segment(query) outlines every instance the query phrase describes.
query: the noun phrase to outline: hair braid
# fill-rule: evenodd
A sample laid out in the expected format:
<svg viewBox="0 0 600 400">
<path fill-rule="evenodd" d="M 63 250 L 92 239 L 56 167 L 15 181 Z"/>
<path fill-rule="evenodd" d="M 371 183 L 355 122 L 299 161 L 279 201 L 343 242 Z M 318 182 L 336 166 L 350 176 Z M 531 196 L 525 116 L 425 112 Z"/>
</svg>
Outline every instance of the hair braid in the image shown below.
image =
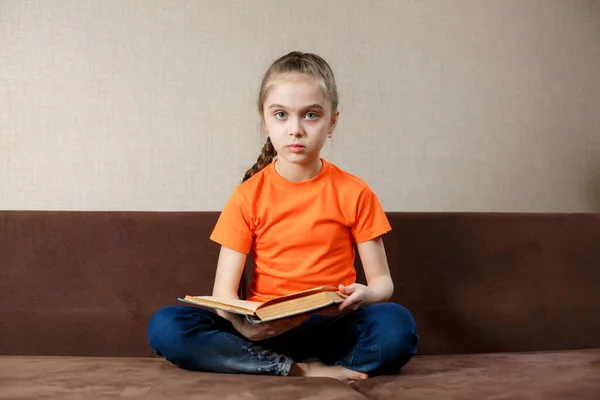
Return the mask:
<svg viewBox="0 0 600 400">
<path fill-rule="evenodd" d="M 271 163 L 277 154 L 273 145 L 269 137 L 263 147 L 261 153 L 258 158 L 256 163 L 249 169 L 246 172 L 242 181 L 243 182 L 247 180 L 259 171 L 261 170 Z"/>
</svg>

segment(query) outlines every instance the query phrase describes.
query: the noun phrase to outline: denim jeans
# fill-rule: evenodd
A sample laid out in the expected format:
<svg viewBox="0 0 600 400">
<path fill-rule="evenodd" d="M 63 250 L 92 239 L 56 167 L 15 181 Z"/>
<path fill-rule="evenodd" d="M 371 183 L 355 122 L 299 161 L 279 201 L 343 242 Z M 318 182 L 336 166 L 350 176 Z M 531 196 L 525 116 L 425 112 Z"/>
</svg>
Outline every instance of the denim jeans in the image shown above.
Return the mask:
<svg viewBox="0 0 600 400">
<path fill-rule="evenodd" d="M 275 337 L 255 342 L 249 340 L 237 332 L 229 321 L 209 311 L 191 306 L 168 306 L 157 311 L 151 319 L 148 328 L 148 340 L 151 348 L 160 356 L 172 363 L 186 369 L 208 372 L 274 375 L 288 375 L 294 362 L 300 362 L 309 358 L 317 358 L 329 365 L 339 365 L 355 371 L 367 373 L 371 376 L 398 373 L 416 352 L 417 343 L 419 339 L 414 319 L 407 309 L 394 303 L 381 303 L 368 306 L 341 316 L 324 316 L 314 315 L 295 328 Z"/>
</svg>

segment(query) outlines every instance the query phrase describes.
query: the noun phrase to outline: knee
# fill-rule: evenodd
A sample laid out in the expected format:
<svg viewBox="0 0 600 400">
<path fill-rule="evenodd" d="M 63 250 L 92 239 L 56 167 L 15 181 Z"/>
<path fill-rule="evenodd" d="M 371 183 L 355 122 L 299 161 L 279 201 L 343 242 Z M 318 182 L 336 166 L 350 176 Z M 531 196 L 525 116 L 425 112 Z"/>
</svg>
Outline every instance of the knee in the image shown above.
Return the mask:
<svg viewBox="0 0 600 400">
<path fill-rule="evenodd" d="M 160 309 L 152 316 L 148 324 L 147 333 L 148 342 L 151 348 L 159 355 L 164 356 L 168 353 L 172 354 L 177 353 L 185 346 L 185 342 L 189 337 L 208 329 L 215 325 L 214 315 L 208 311 L 194 307 L 184 306 L 168 306 Z"/>
<path fill-rule="evenodd" d="M 152 316 L 149 322 L 147 330 L 147 335 L 148 341 L 153 350 L 159 354 L 164 343 L 172 342 L 173 337 L 176 333 L 177 313 L 178 311 L 176 306 L 168 306 L 160 309 Z"/>
<path fill-rule="evenodd" d="M 149 345 L 156 354 L 163 357 L 170 362 L 181 367 L 188 369 L 200 370 L 198 361 L 203 353 L 199 347 L 203 341 L 201 338 L 203 334 L 211 334 L 219 325 L 218 317 L 214 314 L 203 309 L 187 306 L 168 306 L 158 310 L 150 319 L 147 332 Z"/>
<path fill-rule="evenodd" d="M 417 327 L 414 319 L 411 313 L 404 307 L 394 303 L 381 303 L 373 306 L 372 315 L 377 328 L 376 328 L 379 347 L 383 358 L 389 358 L 388 361 L 407 360 L 411 358 L 417 352 L 417 344 L 419 339 Z"/>
</svg>

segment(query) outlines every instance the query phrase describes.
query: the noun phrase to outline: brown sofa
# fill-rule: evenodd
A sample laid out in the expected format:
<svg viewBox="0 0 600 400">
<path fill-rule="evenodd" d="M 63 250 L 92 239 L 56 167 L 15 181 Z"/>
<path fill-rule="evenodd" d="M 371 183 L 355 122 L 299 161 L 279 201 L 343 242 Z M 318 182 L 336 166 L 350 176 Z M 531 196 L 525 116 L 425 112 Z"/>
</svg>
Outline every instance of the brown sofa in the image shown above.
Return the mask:
<svg viewBox="0 0 600 400">
<path fill-rule="evenodd" d="M 151 314 L 161 306 L 178 303 L 176 297 L 188 294 L 210 294 L 219 247 L 207 239 L 219 213 L 213 212 L 46 212 L 13 211 L 0 214 L 0 399 L 58 398 L 229 399 L 471 399 L 600 399 L 600 214 L 576 214 L 388 213 L 393 230 L 385 239 L 395 285 L 394 300 L 412 310 L 420 331 L 419 352 L 398 376 L 382 376 L 348 385 L 331 379 L 209 374 L 182 370 L 153 355 L 146 341 L 146 327 Z"/>
</svg>

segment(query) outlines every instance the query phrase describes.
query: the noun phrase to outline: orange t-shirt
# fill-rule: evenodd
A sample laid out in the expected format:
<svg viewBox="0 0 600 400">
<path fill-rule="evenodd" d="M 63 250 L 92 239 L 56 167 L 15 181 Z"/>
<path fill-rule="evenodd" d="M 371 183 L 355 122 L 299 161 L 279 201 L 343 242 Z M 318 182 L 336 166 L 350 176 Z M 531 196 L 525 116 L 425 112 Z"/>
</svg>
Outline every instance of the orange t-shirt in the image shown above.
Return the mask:
<svg viewBox="0 0 600 400">
<path fill-rule="evenodd" d="M 375 194 L 364 181 L 322 159 L 322 168 L 317 176 L 309 180 L 297 183 L 285 179 L 275 171 L 275 161 L 237 187 L 222 212 L 210 238 L 225 247 L 247 254 L 251 251 L 255 262 L 254 279 L 250 286 L 249 300 L 262 301 L 323 285 L 353 284 L 356 280 L 354 243 L 366 242 L 387 232 L 392 229 Z"/>
</svg>

